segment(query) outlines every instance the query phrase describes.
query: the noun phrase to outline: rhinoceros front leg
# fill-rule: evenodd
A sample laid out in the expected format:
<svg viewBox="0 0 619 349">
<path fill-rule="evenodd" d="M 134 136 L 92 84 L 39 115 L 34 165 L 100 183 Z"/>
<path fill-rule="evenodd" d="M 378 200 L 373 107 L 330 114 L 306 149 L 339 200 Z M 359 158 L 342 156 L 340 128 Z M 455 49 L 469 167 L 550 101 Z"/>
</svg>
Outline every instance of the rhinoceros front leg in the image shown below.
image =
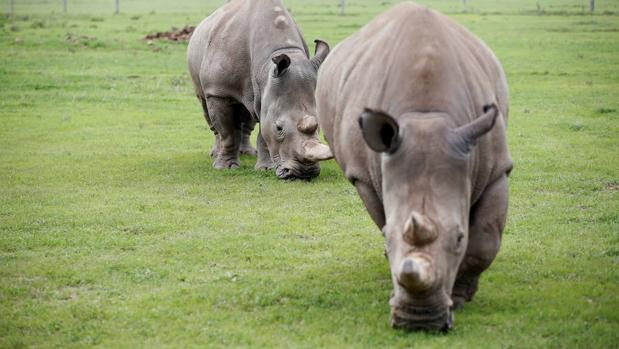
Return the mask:
<svg viewBox="0 0 619 349">
<path fill-rule="evenodd" d="M 234 107 L 228 99 L 217 97 L 207 97 L 206 101 L 208 113 L 217 137 L 215 147 L 217 152 L 214 158 L 213 166 L 218 169 L 231 168 L 238 168 L 240 165 L 239 155 L 242 135 L 241 125 L 234 116 Z"/>
<path fill-rule="evenodd" d="M 240 150 L 241 154 L 244 154 L 253 156 L 257 156 L 257 150 L 251 145 L 250 136 L 256 125 L 256 121 L 252 120 L 247 121 L 243 122 L 242 131 L 242 138 Z"/>
<path fill-rule="evenodd" d="M 257 156 L 258 158 L 255 167 L 256 170 L 269 170 L 275 168 L 273 163 L 267 146 L 261 134 L 260 129 L 257 138 Z"/>
<path fill-rule="evenodd" d="M 220 145 L 220 138 L 219 134 L 215 132 L 215 142 L 212 147 L 211 150 L 210 156 L 214 159 L 218 156 Z"/>
<path fill-rule="evenodd" d="M 383 228 L 386 222 L 383 204 L 382 203 L 374 187 L 365 183 L 360 180 L 356 180 L 354 184 L 370 216 L 379 229 Z"/>
<path fill-rule="evenodd" d="M 508 203 L 508 179 L 506 174 L 487 188 L 476 205 L 472 209 L 472 213 L 470 217 L 469 239 L 466 253 L 459 268 L 452 294 L 455 309 L 463 308 L 465 302 L 471 301 L 477 290 L 480 276 L 493 262 L 498 252 L 506 219 Z"/>
</svg>

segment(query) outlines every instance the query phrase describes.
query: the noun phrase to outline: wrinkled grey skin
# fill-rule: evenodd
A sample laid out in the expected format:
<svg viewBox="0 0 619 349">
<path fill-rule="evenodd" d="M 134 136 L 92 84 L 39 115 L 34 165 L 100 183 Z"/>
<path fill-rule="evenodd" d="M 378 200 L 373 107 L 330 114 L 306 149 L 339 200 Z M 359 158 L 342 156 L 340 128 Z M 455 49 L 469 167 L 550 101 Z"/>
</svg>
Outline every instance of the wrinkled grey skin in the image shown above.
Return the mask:
<svg viewBox="0 0 619 349">
<path fill-rule="evenodd" d="M 202 104 L 206 120 L 216 136 L 216 143 L 212 152 L 215 168 L 234 168 L 239 166 L 239 152 L 255 153 L 248 141 L 257 120 L 261 123 L 257 140 L 257 156 L 256 169 L 275 169 L 279 178 L 313 178 L 321 172 L 317 161 L 333 158 L 329 148 L 319 142 L 314 93 L 318 68 L 329 52 L 329 46 L 320 40 L 316 40 L 316 56 L 310 60 L 307 46 L 298 28 L 280 0 L 232 0 L 225 4 L 198 25 L 190 40 L 188 50 L 188 65 L 198 98 Z"/>
<path fill-rule="evenodd" d="M 410 2 L 405 2 L 384 13 L 336 47 L 321 67 L 316 93 L 319 120 L 328 142 L 347 179 L 355 186 L 371 217 L 384 234 L 386 251 L 392 275 L 391 322 L 394 327 L 408 329 L 449 330 L 453 322 L 452 310 L 471 300 L 476 291 L 480 274 L 489 267 L 498 252 L 508 204 L 508 176 L 513 166 L 506 144 L 506 129 L 508 110 L 508 88 L 502 67 L 490 49 L 467 30 L 441 14 Z"/>
</svg>

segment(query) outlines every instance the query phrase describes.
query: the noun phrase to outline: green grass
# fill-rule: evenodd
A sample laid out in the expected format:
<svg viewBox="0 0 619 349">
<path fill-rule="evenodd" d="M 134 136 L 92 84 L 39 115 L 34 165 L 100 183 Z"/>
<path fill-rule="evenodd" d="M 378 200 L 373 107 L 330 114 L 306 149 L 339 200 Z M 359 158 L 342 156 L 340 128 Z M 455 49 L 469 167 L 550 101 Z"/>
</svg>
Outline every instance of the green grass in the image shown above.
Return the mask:
<svg viewBox="0 0 619 349">
<path fill-rule="evenodd" d="M 125 13 L 113 16 L 113 3 L 74 1 L 71 14 L 62 16 L 60 1 L 18 2 L 16 18 L 0 18 L 0 348 L 42 347 L 231 347 L 602 348 L 619 348 L 619 58 L 619 1 L 599 2 L 597 15 L 583 15 L 584 1 L 540 1 L 541 11 L 533 1 L 469 0 L 470 12 L 460 13 L 459 1 L 424 1 L 448 13 L 487 42 L 505 65 L 511 89 L 509 144 L 516 165 L 511 180 L 510 211 L 502 248 L 494 265 L 484 275 L 476 299 L 456 315 L 456 329 L 448 335 L 398 332 L 388 326 L 391 283 L 381 236 L 369 218 L 353 187 L 346 182 L 335 162 L 325 162 L 321 176 L 311 183 L 278 181 L 272 173 L 253 172 L 254 159 L 243 157 L 240 171 L 214 171 L 207 156 L 214 137 L 207 130 L 185 68 L 185 44 L 156 42 L 151 45 L 140 39 L 149 32 L 196 23 L 221 2 L 194 0 L 180 3 L 135 1 L 124 4 Z M 294 1 L 287 2 L 309 41 L 319 36 L 334 45 L 391 4 L 366 0 L 350 1 L 346 17 L 337 16 L 336 1 Z"/>
</svg>

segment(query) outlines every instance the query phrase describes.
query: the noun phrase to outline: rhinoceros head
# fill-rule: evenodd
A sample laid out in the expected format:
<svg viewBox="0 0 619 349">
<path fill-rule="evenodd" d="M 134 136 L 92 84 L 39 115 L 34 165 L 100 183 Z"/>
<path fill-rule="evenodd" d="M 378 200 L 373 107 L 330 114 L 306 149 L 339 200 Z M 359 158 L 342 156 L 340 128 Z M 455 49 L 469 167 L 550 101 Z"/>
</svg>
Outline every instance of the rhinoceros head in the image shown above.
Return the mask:
<svg viewBox="0 0 619 349">
<path fill-rule="evenodd" d="M 260 119 L 261 134 L 266 143 L 279 178 L 312 178 L 318 176 L 320 169 L 318 162 L 332 158 L 333 156 L 328 146 L 320 143 L 318 124 L 314 95 L 316 85 L 317 71 L 329 52 L 329 47 L 324 41 L 316 40 L 316 52 L 314 58 L 308 59 L 304 53 L 281 53 L 274 56 L 268 83 L 262 96 L 262 107 Z"/>
<path fill-rule="evenodd" d="M 495 105 L 484 108 L 484 114 L 471 123 L 458 127 L 443 113 L 425 113 L 417 115 L 403 115 L 396 119 L 384 113 L 366 109 L 359 119 L 364 140 L 371 149 L 381 154 L 382 185 L 383 199 L 386 222 L 383 230 L 394 290 L 390 303 L 392 311 L 392 326 L 400 328 L 412 329 L 447 330 L 451 328 L 453 319 L 451 293 L 460 264 L 467 249 L 471 190 L 470 165 L 471 152 L 477 139 L 489 131 L 493 126 L 498 113 Z"/>
</svg>

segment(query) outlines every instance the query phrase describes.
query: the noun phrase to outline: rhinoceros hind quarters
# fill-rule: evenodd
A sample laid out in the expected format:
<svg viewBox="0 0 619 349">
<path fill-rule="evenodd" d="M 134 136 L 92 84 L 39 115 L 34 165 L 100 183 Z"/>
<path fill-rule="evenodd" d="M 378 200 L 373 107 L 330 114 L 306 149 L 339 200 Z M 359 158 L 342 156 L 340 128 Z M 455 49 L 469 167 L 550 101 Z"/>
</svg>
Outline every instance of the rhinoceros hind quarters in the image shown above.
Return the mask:
<svg viewBox="0 0 619 349">
<path fill-rule="evenodd" d="M 400 145 L 399 126 L 396 120 L 388 114 L 382 112 L 365 109 L 364 111 L 358 119 L 364 140 L 370 148 L 376 152 L 385 152 L 392 153 L 396 151 Z"/>
</svg>

